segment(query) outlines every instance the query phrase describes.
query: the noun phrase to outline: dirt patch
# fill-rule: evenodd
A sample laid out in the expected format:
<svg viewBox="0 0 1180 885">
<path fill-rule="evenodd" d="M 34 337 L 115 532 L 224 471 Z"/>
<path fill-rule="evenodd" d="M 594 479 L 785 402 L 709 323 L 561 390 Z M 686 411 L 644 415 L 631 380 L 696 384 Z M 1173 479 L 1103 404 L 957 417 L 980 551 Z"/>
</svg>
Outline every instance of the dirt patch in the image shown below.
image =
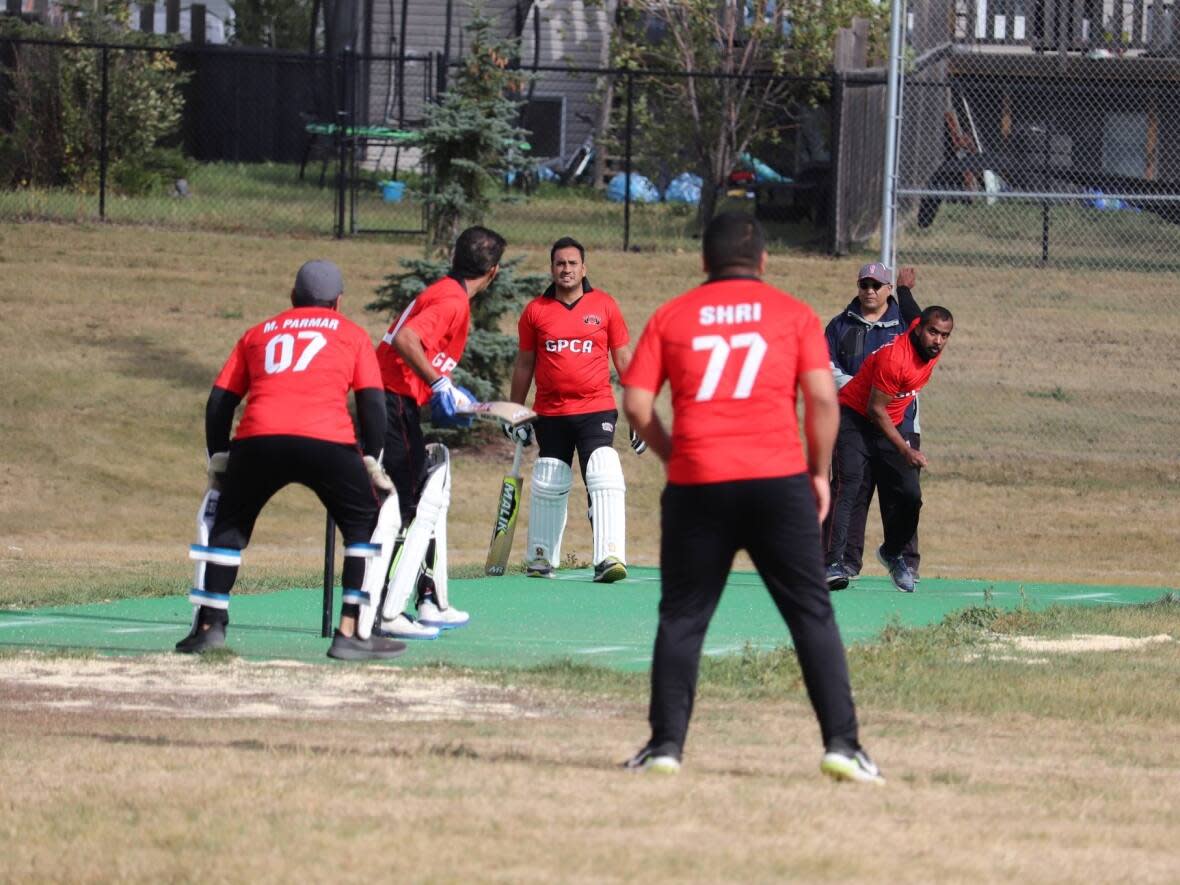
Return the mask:
<svg viewBox="0 0 1180 885">
<path fill-rule="evenodd" d="M 522 690 L 494 686 L 470 677 L 448 673 L 445 679 L 386 666 L 320 666 L 287 661 L 255 662 L 238 659 L 215 663 L 170 655 L 128 659 L 106 658 L 56 658 L 27 654 L 0 659 L 0 714 L 41 709 L 86 713 L 134 712 L 180 718 L 279 718 L 386 721 L 418 721 L 534 718 L 543 714 L 537 701 Z"/>
<path fill-rule="evenodd" d="M 1076 634 L 1063 638 L 1048 638 L 1032 636 L 1008 637 L 996 637 L 992 639 L 993 651 L 968 654 L 967 660 L 976 660 L 986 657 L 990 659 L 1015 660 L 1031 664 L 1047 664 L 1050 659 L 1046 657 L 1028 657 L 1029 653 L 1045 655 L 1140 650 L 1151 646 L 1173 642 L 1175 638 L 1168 634 L 1161 634 L 1145 637 L 1131 637 L 1096 634 Z M 1002 652 L 998 656 L 995 652 L 996 648 Z"/>
</svg>

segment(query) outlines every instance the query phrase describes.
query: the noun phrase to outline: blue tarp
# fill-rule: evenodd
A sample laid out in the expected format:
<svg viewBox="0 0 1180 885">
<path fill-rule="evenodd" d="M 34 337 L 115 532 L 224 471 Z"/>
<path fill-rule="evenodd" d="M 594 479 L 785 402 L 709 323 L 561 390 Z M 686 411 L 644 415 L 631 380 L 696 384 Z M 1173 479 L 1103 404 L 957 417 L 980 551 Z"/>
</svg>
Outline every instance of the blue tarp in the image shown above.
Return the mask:
<svg viewBox="0 0 1180 885">
<path fill-rule="evenodd" d="M 653 183 L 644 176 L 637 173 L 632 173 L 630 198 L 632 202 L 644 203 L 659 202 L 660 198 L 660 193 Z M 626 198 L 626 182 L 627 176 L 623 173 L 617 173 L 609 182 L 606 189 L 606 198 L 613 202 L 624 202 Z"/>
<path fill-rule="evenodd" d="M 696 205 L 700 201 L 703 182 L 701 177 L 689 172 L 680 174 L 670 182 L 664 194 L 665 202 L 678 202 Z"/>
</svg>

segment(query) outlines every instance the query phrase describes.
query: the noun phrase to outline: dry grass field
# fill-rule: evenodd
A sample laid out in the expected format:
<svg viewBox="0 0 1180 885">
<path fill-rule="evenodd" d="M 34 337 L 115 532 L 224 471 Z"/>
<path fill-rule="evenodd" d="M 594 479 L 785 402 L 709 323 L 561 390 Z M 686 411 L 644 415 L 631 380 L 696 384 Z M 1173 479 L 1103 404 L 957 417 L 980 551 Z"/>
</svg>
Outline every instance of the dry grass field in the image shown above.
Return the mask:
<svg viewBox="0 0 1180 885">
<path fill-rule="evenodd" d="M 788 656 L 707 663 L 684 772 L 677 778 L 626 777 L 615 765 L 644 739 L 645 677 L 574 668 L 495 672 L 258 664 L 222 655 L 206 661 L 0 654 L 0 882 L 390 880 L 433 882 L 1176 881 L 1180 818 L 1180 609 L 1174 601 L 1133 611 L 1075 610 L 1011 619 L 977 618 L 923 631 L 888 630 L 879 643 L 850 652 L 865 741 L 890 779 L 884 790 L 833 785 L 819 778 L 817 732 Z M 0 606 L 184 593 L 190 572 L 184 554 L 204 480 L 202 412 L 211 379 L 241 331 L 282 307 L 296 267 L 310 256 L 338 261 L 348 284 L 344 310 L 377 336 L 387 321 L 360 309 L 409 245 L 32 224 L 0 227 Z M 1145 584 L 1174 589 L 1180 534 L 1180 467 L 1175 440 L 1180 397 L 1174 371 L 1177 334 L 1152 317 L 1163 286 L 1175 305 L 1176 283 L 1163 276 L 920 267 L 917 298 L 953 309 L 958 327 L 924 400 L 923 576 Z M 316 583 L 322 555 L 322 514 L 309 492 L 285 490 L 265 513 L 244 562 L 242 590 Z M 696 255 L 590 253 L 590 278 L 618 297 L 635 332 L 662 298 L 700 279 Z M 482 560 L 508 444 L 458 451 L 450 537 L 455 561 L 469 568 Z M 773 255 L 769 277 L 829 317 L 849 300 L 860 258 Z M 659 463 L 621 447 L 627 478 L 630 559 L 655 563 Z M 995 637 L 1101 635 L 1159 639 L 1114 651 L 1020 648 Z M 589 527 L 573 507 L 567 545 L 579 559 L 589 558 Z M 546 254 L 536 247 L 522 250 L 538 269 Z"/>
</svg>

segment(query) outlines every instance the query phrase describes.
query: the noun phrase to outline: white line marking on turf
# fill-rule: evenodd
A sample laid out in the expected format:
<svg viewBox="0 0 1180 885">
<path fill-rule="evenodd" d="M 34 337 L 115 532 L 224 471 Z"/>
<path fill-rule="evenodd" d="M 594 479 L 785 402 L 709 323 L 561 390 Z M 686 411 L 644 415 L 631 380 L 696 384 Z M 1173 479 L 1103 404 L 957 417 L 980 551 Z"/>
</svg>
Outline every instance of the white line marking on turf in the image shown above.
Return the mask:
<svg viewBox="0 0 1180 885">
<path fill-rule="evenodd" d="M 15 628 L 37 626 L 41 626 L 49 624 L 59 623 L 69 619 L 54 617 L 51 618 L 16 619 L 9 621 L 0 622 L 0 629 L 9 628 Z"/>
<path fill-rule="evenodd" d="M 577 649 L 574 653 L 585 655 L 595 655 L 615 652 L 629 650 L 630 646 L 601 646 L 581 649 Z"/>
<path fill-rule="evenodd" d="M 1107 592 L 1097 592 L 1095 593 L 1088 593 L 1059 596 L 1054 597 L 1055 600 L 1069 601 L 1087 599 L 1100 599 L 1113 597 L 1114 594 Z"/>
<path fill-rule="evenodd" d="M 114 628 L 106 631 L 111 634 L 127 634 L 146 633 L 171 632 L 178 629 L 178 625 L 163 625 L 165 626 Z"/>
</svg>

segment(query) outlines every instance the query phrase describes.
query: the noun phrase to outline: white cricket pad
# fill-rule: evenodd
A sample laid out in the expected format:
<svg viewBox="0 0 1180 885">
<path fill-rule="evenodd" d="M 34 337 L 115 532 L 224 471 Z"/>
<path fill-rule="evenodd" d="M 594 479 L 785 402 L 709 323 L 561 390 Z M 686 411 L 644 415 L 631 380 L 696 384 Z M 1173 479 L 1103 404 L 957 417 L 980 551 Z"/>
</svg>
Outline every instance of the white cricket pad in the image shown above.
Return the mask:
<svg viewBox="0 0 1180 885">
<path fill-rule="evenodd" d="M 572 484 L 572 471 L 570 466 L 558 458 L 537 458 L 534 464 L 530 489 L 530 504 L 526 558 L 530 562 L 542 559 L 555 568 L 559 566 L 562 540 L 566 524 L 568 495 Z"/>
<path fill-rule="evenodd" d="M 391 620 L 404 611 L 410 595 L 416 587 L 418 576 L 432 537 L 436 535 L 439 525 L 443 526 L 442 545 L 436 542 L 435 581 L 437 587 L 441 578 L 440 604 L 446 591 L 445 546 L 446 542 L 445 523 L 450 501 L 451 482 L 448 450 L 442 444 L 432 444 L 427 447 L 428 461 L 428 476 L 418 503 L 415 517 L 407 529 L 404 543 L 397 555 L 381 612 L 383 621 Z"/>
<path fill-rule="evenodd" d="M 401 525 L 399 501 L 396 491 L 391 491 L 383 502 L 378 515 L 378 520 L 369 545 L 355 545 L 357 555 L 367 555 L 363 582 L 355 601 L 361 606 L 357 624 L 357 634 L 362 640 L 370 637 L 386 574 L 395 549 Z M 351 544 L 346 550 L 346 555 L 354 548 Z M 345 602 L 351 601 L 345 591 Z"/>
<path fill-rule="evenodd" d="M 593 534 L 593 562 L 596 566 L 609 556 L 615 557 L 621 562 L 626 563 L 625 538 L 625 482 L 618 454 L 613 448 L 603 446 L 592 452 L 586 466 L 586 484 L 591 503 L 591 518 Z"/>
</svg>

